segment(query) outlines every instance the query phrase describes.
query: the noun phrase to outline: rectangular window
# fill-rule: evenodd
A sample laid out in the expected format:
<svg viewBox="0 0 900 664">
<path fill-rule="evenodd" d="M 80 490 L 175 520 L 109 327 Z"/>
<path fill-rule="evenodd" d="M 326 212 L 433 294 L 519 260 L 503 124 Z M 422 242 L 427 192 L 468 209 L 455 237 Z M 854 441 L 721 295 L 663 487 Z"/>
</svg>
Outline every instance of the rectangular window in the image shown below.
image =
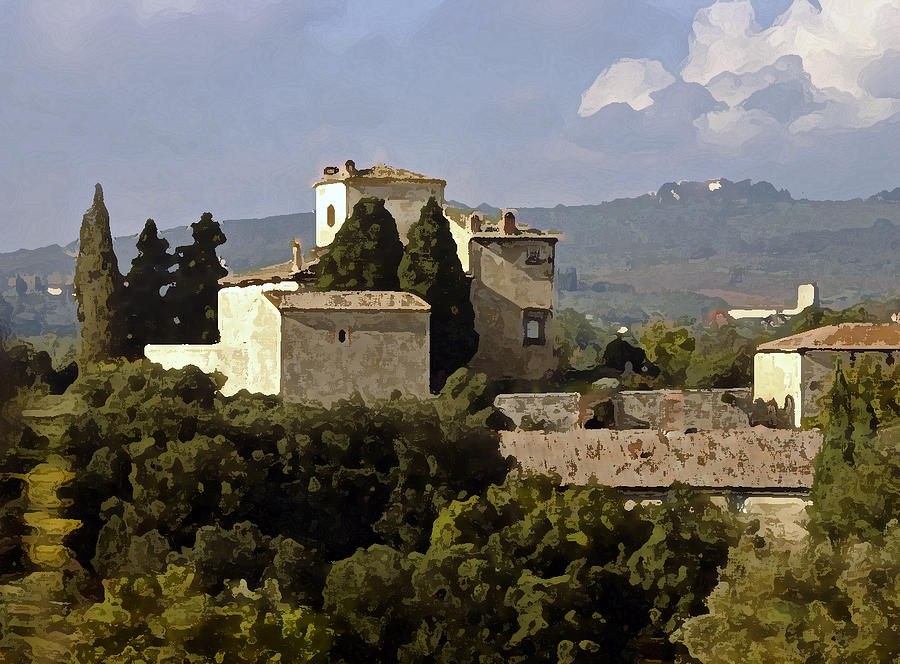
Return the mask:
<svg viewBox="0 0 900 664">
<path fill-rule="evenodd" d="M 546 345 L 546 325 L 549 315 L 548 310 L 536 309 L 525 309 L 523 317 L 524 333 L 524 345 Z"/>
</svg>

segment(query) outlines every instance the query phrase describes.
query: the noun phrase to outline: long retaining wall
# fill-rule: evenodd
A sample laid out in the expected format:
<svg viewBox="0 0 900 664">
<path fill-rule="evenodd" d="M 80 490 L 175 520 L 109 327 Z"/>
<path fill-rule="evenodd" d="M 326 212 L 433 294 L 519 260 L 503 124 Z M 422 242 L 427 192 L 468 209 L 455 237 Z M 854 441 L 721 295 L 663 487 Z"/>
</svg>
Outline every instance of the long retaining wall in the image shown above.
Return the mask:
<svg viewBox="0 0 900 664">
<path fill-rule="evenodd" d="M 501 454 L 514 456 L 523 470 L 559 474 L 565 484 L 585 484 L 593 477 L 602 484 L 626 488 L 664 488 L 676 481 L 707 488 L 737 488 L 752 492 L 781 491 L 790 490 L 802 492 L 811 488 L 815 455 L 821 446 L 822 438 L 820 432 L 770 429 L 761 427 L 668 434 L 650 430 L 576 429 L 564 432 L 512 431 L 501 432 Z"/>
</svg>

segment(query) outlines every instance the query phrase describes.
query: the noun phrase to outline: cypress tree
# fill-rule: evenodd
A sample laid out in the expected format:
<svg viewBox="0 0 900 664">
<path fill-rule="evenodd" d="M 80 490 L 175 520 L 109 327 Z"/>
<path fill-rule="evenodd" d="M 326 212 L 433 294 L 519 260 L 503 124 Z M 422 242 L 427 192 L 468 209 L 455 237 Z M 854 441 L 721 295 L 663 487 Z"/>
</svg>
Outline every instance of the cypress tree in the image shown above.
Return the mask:
<svg viewBox="0 0 900 664">
<path fill-rule="evenodd" d="M 89 363 L 107 360 L 121 355 L 125 333 L 124 318 L 122 307 L 123 279 L 119 271 L 110 231 L 108 211 L 104 204 L 102 186 L 97 183 L 92 206 L 84 214 L 80 234 L 80 243 L 73 286 L 77 304 L 77 314 L 81 327 L 81 342 L 80 355 L 82 362 Z"/>
<path fill-rule="evenodd" d="M 319 290 L 400 290 L 397 272 L 403 253 L 403 248 L 394 218 L 386 208 L 384 200 L 375 198 L 363 198 L 355 205 L 351 215 L 337 232 L 327 254 L 322 257 L 318 265 L 317 286 Z"/>
<path fill-rule="evenodd" d="M 399 285 L 402 290 L 419 295 L 431 305 L 431 388 L 437 392 L 454 371 L 468 363 L 478 348 L 478 336 L 474 328 L 474 310 L 470 300 L 470 285 L 459 260 L 456 243 L 451 234 L 449 223 L 435 198 L 431 197 L 421 211 L 420 218 L 408 229 L 408 240 L 398 270 Z"/>
<path fill-rule="evenodd" d="M 850 507 L 860 498 L 855 494 L 858 490 L 853 481 L 859 449 L 865 449 L 869 446 L 877 431 L 878 421 L 868 395 L 861 394 L 859 383 L 850 383 L 838 362 L 832 387 L 823 399 L 826 408 L 823 414 L 822 446 L 816 457 L 813 483 L 810 495 L 813 504 L 808 509 L 811 515 L 810 531 L 825 534 L 834 539 L 839 539 L 854 531 L 857 516 Z"/>
<path fill-rule="evenodd" d="M 192 224 L 193 244 L 176 248 L 178 266 L 174 275 L 174 285 L 167 291 L 165 300 L 177 321 L 174 328 L 174 339 L 181 343 L 215 343 L 219 338 L 217 319 L 218 280 L 228 272 L 221 264 L 216 254 L 216 248 L 225 243 L 226 237 L 210 212 L 204 212 L 199 221 Z"/>
<path fill-rule="evenodd" d="M 173 277 L 169 270 L 173 263 L 173 256 L 168 252 L 169 244 L 167 240 L 158 236 L 157 227 L 153 219 L 148 219 L 136 243 L 138 254 L 132 261 L 131 268 L 126 277 L 125 306 L 127 335 L 126 340 L 126 349 L 130 357 L 141 357 L 145 344 L 166 342 L 171 338 L 172 317 L 168 312 L 161 290 L 172 283 Z"/>
</svg>

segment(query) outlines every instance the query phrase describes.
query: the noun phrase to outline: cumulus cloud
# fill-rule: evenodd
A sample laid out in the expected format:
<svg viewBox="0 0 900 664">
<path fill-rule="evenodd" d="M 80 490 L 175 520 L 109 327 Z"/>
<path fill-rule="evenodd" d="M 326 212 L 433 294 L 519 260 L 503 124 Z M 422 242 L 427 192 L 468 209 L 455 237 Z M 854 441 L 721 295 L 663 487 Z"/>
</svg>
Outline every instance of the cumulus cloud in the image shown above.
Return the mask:
<svg viewBox="0 0 900 664">
<path fill-rule="evenodd" d="M 900 113 L 900 0 L 795 0 L 767 29 L 758 24 L 751 0 L 718 0 L 695 13 L 688 54 L 679 71 L 681 81 L 705 87 L 718 106 L 703 110 L 689 122 L 701 143 L 730 149 L 774 137 L 786 138 L 813 131 L 856 130 L 869 128 Z M 622 59 L 603 71 L 591 87 L 583 93 L 578 115 L 588 118 L 612 103 L 623 102 L 646 115 L 654 102 L 661 103 L 657 93 L 677 80 L 658 61 Z"/>
<path fill-rule="evenodd" d="M 897 50 L 900 46 L 900 0 L 821 0 L 819 10 L 807 0 L 797 0 L 766 30 L 757 25 L 750 0 L 718 1 L 695 15 L 689 54 L 680 74 L 684 80 L 706 86 L 714 98 L 735 108 L 759 110 L 786 124 L 790 132 L 798 133 L 819 129 L 859 129 L 872 126 L 896 114 L 900 109 L 896 80 Z M 783 93 L 776 109 L 768 109 L 758 102 L 766 89 L 770 90 L 768 104 L 775 103 L 779 91 Z"/>
<path fill-rule="evenodd" d="M 667 87 L 675 82 L 676 78 L 666 70 L 660 62 L 655 60 L 623 58 L 601 72 L 591 86 L 583 93 L 578 113 L 581 117 L 589 117 L 611 103 L 624 103 L 639 111 L 650 107 L 654 102 L 651 94 Z"/>
</svg>

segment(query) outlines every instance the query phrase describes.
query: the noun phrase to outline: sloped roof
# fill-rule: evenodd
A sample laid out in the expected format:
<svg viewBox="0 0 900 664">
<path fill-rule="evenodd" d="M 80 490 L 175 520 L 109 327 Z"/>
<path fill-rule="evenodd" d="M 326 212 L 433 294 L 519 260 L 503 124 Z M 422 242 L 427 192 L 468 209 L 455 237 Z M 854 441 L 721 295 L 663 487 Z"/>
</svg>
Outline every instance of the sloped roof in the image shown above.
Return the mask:
<svg viewBox="0 0 900 664">
<path fill-rule="evenodd" d="M 228 286 L 247 285 L 291 280 L 294 274 L 293 265 L 291 261 L 286 262 L 259 268 L 250 272 L 241 274 L 229 274 L 219 280 L 219 284 L 223 286 Z"/>
<path fill-rule="evenodd" d="M 276 303 L 280 310 L 389 310 L 430 311 L 430 305 L 418 296 L 410 293 L 394 291 L 330 291 L 322 292 L 311 291 L 290 293 L 277 296 Z"/>
<path fill-rule="evenodd" d="M 825 326 L 763 344 L 758 347 L 757 351 L 788 351 L 815 350 L 861 351 L 870 350 L 900 350 L 900 324 L 891 324 L 844 323 L 844 324 Z"/>
</svg>

